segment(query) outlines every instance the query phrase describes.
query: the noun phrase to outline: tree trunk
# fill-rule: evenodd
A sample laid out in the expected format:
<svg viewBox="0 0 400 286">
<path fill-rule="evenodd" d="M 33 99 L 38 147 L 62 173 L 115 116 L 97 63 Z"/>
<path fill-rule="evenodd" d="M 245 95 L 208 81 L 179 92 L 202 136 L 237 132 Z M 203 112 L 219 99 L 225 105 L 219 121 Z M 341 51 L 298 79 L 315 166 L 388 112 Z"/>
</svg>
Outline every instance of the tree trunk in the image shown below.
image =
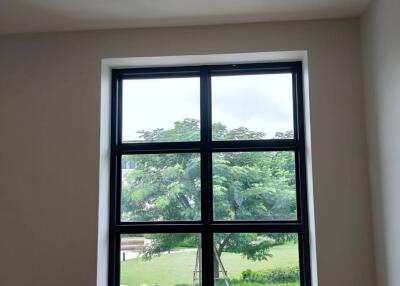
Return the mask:
<svg viewBox="0 0 400 286">
<path fill-rule="evenodd" d="M 215 248 L 214 249 L 214 255 L 213 253 L 214 261 L 214 279 L 216 279 L 220 278 L 220 269 L 218 261 L 221 261 L 222 264 L 221 256 L 224 249 L 228 242 L 231 238 L 233 235 L 233 233 L 231 233 Z"/>
</svg>

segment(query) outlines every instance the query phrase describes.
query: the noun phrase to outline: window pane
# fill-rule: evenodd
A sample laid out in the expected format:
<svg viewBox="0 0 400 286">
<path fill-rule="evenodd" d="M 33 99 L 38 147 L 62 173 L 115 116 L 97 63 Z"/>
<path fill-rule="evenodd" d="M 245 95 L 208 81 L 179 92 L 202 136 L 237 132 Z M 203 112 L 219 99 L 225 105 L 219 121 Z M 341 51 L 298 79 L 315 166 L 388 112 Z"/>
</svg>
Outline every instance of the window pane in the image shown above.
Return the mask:
<svg viewBox="0 0 400 286">
<path fill-rule="evenodd" d="M 152 79 L 135 79 L 123 80 L 122 119 L 122 142 L 165 142 L 188 141 L 198 141 L 200 137 L 199 125 L 200 115 L 200 79 L 196 77 L 194 78 L 174 78 Z"/>
<path fill-rule="evenodd" d="M 126 286 L 149 285 L 167 286 L 182 285 L 201 285 L 201 274 L 199 265 L 201 265 L 201 240 L 199 234 L 137 234 L 133 235 L 121 235 L 120 270 L 120 284 Z"/>
<path fill-rule="evenodd" d="M 216 76 L 212 77 L 212 118 L 213 128 L 212 132 L 213 140 L 247 140 L 281 138 L 293 138 L 292 74 L 288 73 L 286 74 L 241 75 L 233 76 Z"/>
<path fill-rule="evenodd" d="M 296 204 L 296 184 L 294 152 L 283 151 L 285 152 L 232 152 L 214 153 L 212 158 L 213 162 L 213 191 L 214 219 L 219 220 L 295 220 L 297 217 L 296 213 L 297 209 Z"/>
<path fill-rule="evenodd" d="M 183 153 L 181 154 L 158 154 L 126 155 L 122 156 L 122 169 L 121 174 L 122 178 L 121 211 L 121 220 L 126 222 L 141 221 L 167 221 L 200 220 L 200 154 L 194 153 Z"/>
<path fill-rule="evenodd" d="M 219 233 L 214 235 L 214 277 L 216 286 L 237 285 L 251 285 L 296 286 L 300 285 L 298 239 L 297 234 L 269 233 Z"/>
</svg>

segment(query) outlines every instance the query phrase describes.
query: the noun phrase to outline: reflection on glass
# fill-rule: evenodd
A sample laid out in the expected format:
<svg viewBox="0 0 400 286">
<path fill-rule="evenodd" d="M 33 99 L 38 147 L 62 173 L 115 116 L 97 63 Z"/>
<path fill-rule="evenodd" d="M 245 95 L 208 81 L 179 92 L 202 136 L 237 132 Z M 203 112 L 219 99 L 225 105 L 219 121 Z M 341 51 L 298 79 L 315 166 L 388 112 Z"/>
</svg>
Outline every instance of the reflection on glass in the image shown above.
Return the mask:
<svg viewBox="0 0 400 286">
<path fill-rule="evenodd" d="M 126 155 L 122 156 L 121 169 L 122 190 L 121 197 L 121 220 L 126 222 L 141 221 L 167 221 L 200 220 L 200 155 L 196 153 L 178 153 L 176 154 L 158 154 Z"/>
<path fill-rule="evenodd" d="M 292 90 L 292 76 L 289 72 L 285 74 L 238 75 L 232 76 L 212 76 L 212 106 L 213 140 L 249 140 L 279 138 L 293 138 L 293 113 Z"/>
<path fill-rule="evenodd" d="M 298 241 L 297 234 L 271 233 L 219 233 L 214 235 L 214 280 L 216 286 L 238 285 L 259 286 L 263 285 L 276 286 L 300 286 L 299 262 Z"/>
<path fill-rule="evenodd" d="M 194 78 L 172 78 L 150 79 L 135 79 L 123 80 L 122 117 L 122 142 L 165 142 L 188 141 L 198 141 L 200 137 L 199 125 L 200 113 L 200 79 L 196 77 Z"/>
<path fill-rule="evenodd" d="M 214 153 L 212 158 L 213 164 L 213 197 L 214 219 L 219 220 L 295 220 L 297 216 L 296 197 L 296 185 L 294 152 L 286 151 L 281 152 L 228 152 Z"/>
<path fill-rule="evenodd" d="M 149 285 L 167 286 L 190 285 L 201 285 L 201 270 L 198 265 L 201 265 L 201 240 L 199 234 L 162 234 L 145 234 L 121 235 L 120 268 L 120 284 L 126 286 Z"/>
</svg>

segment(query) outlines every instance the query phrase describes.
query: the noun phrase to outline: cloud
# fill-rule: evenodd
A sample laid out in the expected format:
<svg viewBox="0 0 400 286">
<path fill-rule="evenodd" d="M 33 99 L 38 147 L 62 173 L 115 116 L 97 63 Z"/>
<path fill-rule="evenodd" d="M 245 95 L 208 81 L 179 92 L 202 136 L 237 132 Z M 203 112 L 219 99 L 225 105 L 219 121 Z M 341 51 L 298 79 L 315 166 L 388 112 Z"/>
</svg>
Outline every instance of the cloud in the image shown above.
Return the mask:
<svg viewBox="0 0 400 286">
<path fill-rule="evenodd" d="M 292 81 L 291 74 L 267 74 L 263 75 L 217 76 L 212 78 L 212 110 L 213 122 L 220 122 L 232 129 L 240 127 L 246 127 L 254 131 L 260 131 L 267 134 L 266 138 L 271 138 L 278 132 L 293 130 L 292 87 Z M 123 85 L 123 141 L 139 140 L 137 130 L 153 130 L 159 128 L 172 128 L 175 121 L 180 121 L 186 118 L 200 119 L 200 78 L 169 78 L 167 79 L 146 79 L 124 80 Z"/>
</svg>

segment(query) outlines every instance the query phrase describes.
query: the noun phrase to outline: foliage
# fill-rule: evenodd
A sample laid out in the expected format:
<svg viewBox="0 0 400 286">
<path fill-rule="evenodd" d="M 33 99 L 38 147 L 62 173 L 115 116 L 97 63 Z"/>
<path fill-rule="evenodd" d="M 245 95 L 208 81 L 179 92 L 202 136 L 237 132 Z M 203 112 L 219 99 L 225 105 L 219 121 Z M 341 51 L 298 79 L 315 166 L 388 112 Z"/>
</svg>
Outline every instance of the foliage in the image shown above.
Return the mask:
<svg viewBox="0 0 400 286">
<path fill-rule="evenodd" d="M 189 246 L 193 247 L 199 245 L 199 238 L 197 235 L 189 234 L 147 234 L 145 237 L 149 239 L 152 239 L 152 243 L 147 246 L 143 254 L 143 259 L 148 260 L 155 256 L 159 256 L 163 252 L 171 250 L 171 246 L 176 247 Z"/>
<path fill-rule="evenodd" d="M 264 283 L 250 282 L 240 281 L 236 281 L 238 282 L 233 282 L 229 285 L 232 286 L 265 286 L 266 284 Z M 300 284 L 298 283 L 271 283 L 273 284 L 269 284 L 266 285 L 274 286 L 300 286 Z M 226 286 L 225 284 L 224 286 Z"/>
<path fill-rule="evenodd" d="M 214 218 L 220 220 L 243 220 L 254 219 L 283 220 L 296 218 L 296 202 L 294 156 L 293 152 L 225 152 L 213 154 L 213 178 Z M 192 153 L 180 153 L 178 154 L 162 154 L 130 155 L 124 156 L 123 160 L 130 161 L 132 168 L 124 170 L 122 174 L 122 192 L 121 197 L 122 221 L 200 220 L 200 155 Z M 251 260 L 266 260 L 271 257 L 270 248 L 296 238 L 294 234 L 246 234 L 216 234 L 214 238 L 218 257 L 224 251 L 238 253 Z M 139 132 L 144 140 L 154 142 L 199 140 L 200 125 L 198 121 L 193 119 L 186 119 L 180 122 L 175 122 L 173 129 L 161 129 Z M 189 235 L 153 234 L 147 237 L 154 241 L 144 249 L 144 258 L 148 259 L 178 246 L 197 247 L 199 238 Z M 263 132 L 256 132 L 243 127 L 231 130 L 217 122 L 213 127 L 213 138 L 226 140 L 263 139 Z M 293 137 L 293 132 L 276 133 L 276 138 L 284 139 Z"/>
<path fill-rule="evenodd" d="M 283 268 L 285 269 L 279 268 L 267 271 L 266 274 L 266 281 L 269 283 L 291 283 L 298 282 L 300 278 L 299 275 L 299 268 L 297 267 L 293 267 L 289 268 Z"/>
<path fill-rule="evenodd" d="M 248 282 L 261 283 L 265 283 L 266 281 L 266 279 L 265 272 L 261 271 L 254 271 L 250 269 L 247 269 L 241 273 L 242 279 L 244 281 Z"/>
<path fill-rule="evenodd" d="M 241 277 L 242 275 L 242 280 L 247 282 L 276 284 L 279 283 L 295 283 L 299 281 L 299 267 L 289 267 L 287 268 L 277 268 L 265 271 L 253 271 L 248 269 L 242 272 Z"/>
<path fill-rule="evenodd" d="M 263 138 L 265 134 L 262 132 L 255 132 L 248 129 L 244 127 L 240 127 L 232 130 L 229 130 L 227 127 L 220 123 L 214 123 L 212 127 L 212 136 L 214 140 L 255 140 Z"/>
<path fill-rule="evenodd" d="M 144 260 L 139 257 L 131 259 L 121 262 L 120 271 L 121 285 L 134 286 L 145 284 L 150 285 L 169 286 L 181 283 L 185 283 L 192 285 L 193 274 L 196 255 L 195 248 L 191 251 L 177 251 L 175 250 L 170 253 L 163 253 L 159 256 L 154 257 L 150 260 Z M 285 268 L 298 265 L 298 245 L 294 243 L 291 242 L 271 248 L 272 257 L 267 261 L 254 261 L 241 258 L 240 254 L 224 252 L 221 259 L 231 281 L 237 279 L 241 281 L 241 272 L 246 269 L 250 269 L 260 271 L 264 271 L 277 268 Z"/>
<path fill-rule="evenodd" d="M 124 157 L 125 160 L 130 160 L 135 167 L 124 172 L 123 180 L 121 206 L 122 210 L 122 219 L 129 221 L 150 221 L 173 220 L 196 220 L 200 218 L 198 206 L 200 205 L 200 157 L 196 154 L 154 154 L 150 155 L 129 155 Z"/>
<path fill-rule="evenodd" d="M 254 282 L 246 281 L 239 279 L 232 279 L 230 280 L 229 281 L 229 286 L 262 286 L 266 285 L 265 282 Z M 278 283 L 272 282 L 267 285 L 276 286 L 299 286 L 299 283 L 294 282 L 292 283 Z M 215 282 L 214 286 L 226 286 L 226 282 L 222 279 L 216 279 Z M 183 283 L 179 283 L 174 285 L 175 286 L 190 286 L 190 284 Z"/>
<path fill-rule="evenodd" d="M 239 279 L 233 279 L 229 280 L 229 286 L 263 286 L 267 285 L 274 286 L 298 286 L 301 284 L 294 282 L 296 283 L 270 283 L 266 284 L 265 282 L 252 282 L 246 281 Z M 223 280 L 219 279 L 215 284 L 217 286 L 226 286 L 226 284 Z"/>
</svg>

